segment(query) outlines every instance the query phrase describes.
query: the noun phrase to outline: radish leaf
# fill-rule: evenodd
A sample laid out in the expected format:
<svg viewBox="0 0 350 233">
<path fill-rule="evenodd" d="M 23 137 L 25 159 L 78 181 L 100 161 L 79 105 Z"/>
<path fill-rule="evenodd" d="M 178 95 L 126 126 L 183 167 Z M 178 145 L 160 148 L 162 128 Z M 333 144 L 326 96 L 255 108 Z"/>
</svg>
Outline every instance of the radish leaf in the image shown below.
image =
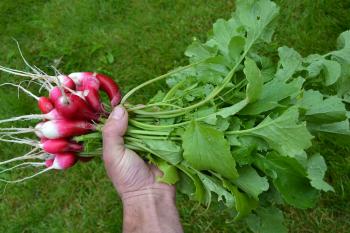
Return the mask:
<svg viewBox="0 0 350 233">
<path fill-rule="evenodd" d="M 268 182 L 266 178 L 267 177 L 261 177 L 256 171 L 256 170 L 249 166 L 245 166 L 245 167 L 238 169 L 239 176 L 234 182 L 237 186 L 248 194 L 256 200 L 258 200 L 258 196 L 263 192 L 268 190 L 269 186 Z"/>
<path fill-rule="evenodd" d="M 287 228 L 283 225 L 284 220 L 283 213 L 278 209 L 274 207 L 271 207 L 267 208 L 259 208 L 256 212 L 256 214 L 250 215 L 247 219 L 246 221 L 250 229 L 251 230 L 255 233 L 286 233 L 288 232 Z"/>
<path fill-rule="evenodd" d="M 255 127 L 244 131 L 232 131 L 227 134 L 239 134 L 250 135 L 260 137 L 264 139 L 270 146 L 270 147 L 284 155 L 297 156 L 303 153 L 303 151 L 311 146 L 311 140 L 313 137 L 309 132 L 306 127 L 305 123 L 298 124 L 298 119 L 299 115 L 297 107 L 291 107 L 279 116 L 274 119 L 268 116 L 259 124 Z"/>
<path fill-rule="evenodd" d="M 269 153 L 265 158 L 261 158 L 259 161 L 260 166 L 265 172 L 269 176 L 273 179 L 273 183 L 276 188 L 282 196 L 283 199 L 289 204 L 295 207 L 303 209 L 310 208 L 314 206 L 319 196 L 319 192 L 312 187 L 308 178 L 305 168 L 295 159 L 290 157 L 282 156 L 276 153 Z"/>
<path fill-rule="evenodd" d="M 163 159 L 168 162 L 174 165 L 179 163 L 182 159 L 181 152 L 181 147 L 174 142 L 165 140 L 157 140 L 148 139 L 144 140 L 144 142 L 155 154 Z"/>
<path fill-rule="evenodd" d="M 242 114 L 249 115 L 257 115 L 262 113 L 276 108 L 277 107 L 282 106 L 279 102 L 289 97 L 294 97 L 298 95 L 301 91 L 303 83 L 304 83 L 304 79 L 300 78 L 293 79 L 291 82 L 287 83 L 284 81 L 276 78 L 268 82 L 263 85 L 261 96 L 255 103 L 249 104 L 246 108 L 241 111 Z"/>
<path fill-rule="evenodd" d="M 305 110 L 305 114 L 307 121 L 318 123 L 329 123 L 346 120 L 346 110 L 345 106 L 340 98 L 333 96 L 326 98 L 318 91 L 310 90 L 306 90 L 308 91 L 304 91 L 302 99 L 299 100 L 299 104 L 301 108 Z"/>
<path fill-rule="evenodd" d="M 226 190 L 226 189 L 222 187 L 222 185 L 220 181 L 213 177 L 208 176 L 198 172 L 198 175 L 204 186 L 207 192 L 207 199 L 206 205 L 209 206 L 211 202 L 211 194 L 212 192 L 216 194 L 218 198 L 218 201 L 223 201 L 227 207 L 232 208 L 234 205 L 234 198 L 231 193 Z"/>
<path fill-rule="evenodd" d="M 228 141 L 224 138 L 224 134 L 216 129 L 199 122 L 192 121 L 190 125 L 187 127 L 185 132 L 182 137 L 183 139 L 183 147 L 184 151 L 183 155 L 185 160 L 192 166 L 196 169 L 201 170 L 211 170 L 218 173 L 223 176 L 230 179 L 234 179 L 238 177 L 238 174 L 235 168 L 236 164 L 230 152 L 230 147 Z"/>
<path fill-rule="evenodd" d="M 157 167 L 162 171 L 163 175 L 157 177 L 157 181 L 169 184 L 175 184 L 179 179 L 179 178 L 176 167 L 173 166 L 164 161 L 162 161 L 157 163 Z"/>
<path fill-rule="evenodd" d="M 249 197 L 243 193 L 239 191 L 237 187 L 236 187 L 230 183 L 225 181 L 223 181 L 223 185 L 234 195 L 235 206 L 237 213 L 237 214 L 234 220 L 239 220 L 246 216 L 250 214 L 252 210 L 256 209 L 258 206 L 258 201 Z"/>
<path fill-rule="evenodd" d="M 325 192 L 330 191 L 334 191 L 333 187 L 331 186 L 323 180 L 327 167 L 323 157 L 319 154 L 315 154 L 309 158 L 307 165 L 308 167 L 307 171 L 308 173 L 308 177 L 311 181 L 311 184 L 314 188 L 325 191 Z"/>
<path fill-rule="evenodd" d="M 244 63 L 245 67 L 243 71 L 248 81 L 248 83 L 246 89 L 246 93 L 247 97 L 246 97 L 249 103 L 252 103 L 259 99 L 261 94 L 263 84 L 260 71 L 253 60 L 248 58 L 247 57 Z"/>
</svg>

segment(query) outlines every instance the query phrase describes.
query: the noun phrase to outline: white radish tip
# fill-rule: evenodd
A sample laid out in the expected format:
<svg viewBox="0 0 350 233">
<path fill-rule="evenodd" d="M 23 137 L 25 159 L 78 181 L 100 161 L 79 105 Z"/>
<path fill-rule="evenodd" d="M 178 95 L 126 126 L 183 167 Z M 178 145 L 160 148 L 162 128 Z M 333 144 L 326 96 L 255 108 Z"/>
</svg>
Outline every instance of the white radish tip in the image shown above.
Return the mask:
<svg viewBox="0 0 350 233">
<path fill-rule="evenodd" d="M 69 74 L 68 77 L 71 78 L 76 85 L 79 86 L 81 85 L 81 82 L 84 74 L 81 72 L 76 72 Z"/>
<path fill-rule="evenodd" d="M 44 122 L 42 122 L 38 123 L 35 127 L 35 131 L 34 131 L 36 135 L 40 138 L 43 138 L 44 136 L 41 131 L 43 126 Z"/>
<path fill-rule="evenodd" d="M 59 138 L 60 135 L 58 129 L 57 122 L 55 121 L 45 121 L 40 128 L 39 132 L 41 133 L 38 133 L 46 138 L 50 139 L 54 139 Z"/>
<path fill-rule="evenodd" d="M 60 166 L 59 161 L 57 158 L 57 156 L 53 161 L 52 165 L 51 166 L 52 169 L 60 170 L 64 169 Z"/>
</svg>

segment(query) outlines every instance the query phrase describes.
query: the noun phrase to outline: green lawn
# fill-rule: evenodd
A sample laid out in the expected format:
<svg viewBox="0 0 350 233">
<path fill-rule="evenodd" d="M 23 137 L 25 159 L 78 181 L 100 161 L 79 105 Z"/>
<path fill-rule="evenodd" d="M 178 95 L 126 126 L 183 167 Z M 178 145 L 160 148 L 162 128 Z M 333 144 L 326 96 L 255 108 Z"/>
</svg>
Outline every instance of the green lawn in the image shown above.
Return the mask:
<svg viewBox="0 0 350 233">
<path fill-rule="evenodd" d="M 234 9 L 234 0 L 216 0 L 130 0 L 106 1 L 88 0 L 1 0 L 0 5 L 0 64 L 21 69 L 26 68 L 20 58 L 12 37 L 18 40 L 27 58 L 30 62 L 47 71 L 52 64 L 59 64 L 59 69 L 65 73 L 88 70 L 100 71 L 111 75 L 116 79 L 125 92 L 140 83 L 186 62 L 183 52 L 194 36 L 203 40 L 217 18 L 228 17 Z M 12 185 L 0 185 L 0 232 L 121 232 L 122 216 L 121 204 L 111 184 L 107 178 L 101 160 L 96 159 L 88 164 L 79 164 L 72 169 L 65 172 L 53 171 L 24 183 Z M 293 47 L 303 55 L 311 53 L 323 53 L 334 48 L 336 39 L 339 33 L 350 28 L 350 0 L 279 0 L 281 14 L 271 53 L 275 53 L 276 49 L 282 45 Z M 320 149 L 327 160 L 329 166 L 328 179 L 337 192 L 323 194 L 318 206 L 312 210 L 297 210 L 285 207 L 287 225 L 291 232 L 333 232 L 342 233 L 349 232 L 350 224 L 350 152 L 324 141 Z M 233 223 L 229 211 L 219 205 L 212 205 L 207 211 L 178 194 L 178 205 L 180 209 L 182 221 L 186 232 L 249 232 L 243 223 Z M 15 88 L 1 88 L 0 89 L 0 118 L 37 112 L 35 102 L 22 94 L 16 100 L 17 92 Z M 26 149 L 8 144 L 0 144 L 0 160 L 24 153 Z M 161 83 L 150 87 L 149 92 L 136 96 L 132 101 L 141 102 L 154 94 L 156 90 L 163 87 Z M 10 80 L 9 76 L 0 74 L 1 82 Z M 1 177 L 14 178 L 14 175 Z M 29 174 L 21 171 L 22 175 Z"/>
</svg>

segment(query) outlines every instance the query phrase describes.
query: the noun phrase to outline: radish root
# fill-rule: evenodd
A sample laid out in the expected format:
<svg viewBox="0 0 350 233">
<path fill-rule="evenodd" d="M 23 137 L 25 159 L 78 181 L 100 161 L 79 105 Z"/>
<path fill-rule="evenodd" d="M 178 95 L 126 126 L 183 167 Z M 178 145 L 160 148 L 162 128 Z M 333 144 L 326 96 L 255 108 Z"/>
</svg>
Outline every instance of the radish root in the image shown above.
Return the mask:
<svg viewBox="0 0 350 233">
<path fill-rule="evenodd" d="M 48 157 L 45 153 L 39 152 L 38 153 L 39 148 L 35 148 L 33 149 L 27 153 L 25 155 L 14 158 L 4 161 L 0 162 L 0 165 L 2 165 L 10 163 L 21 160 L 36 159 L 46 159 Z"/>
<path fill-rule="evenodd" d="M 29 179 L 33 178 L 37 176 L 53 169 L 54 168 L 50 167 L 48 168 L 47 168 L 33 175 L 27 177 L 21 178 L 23 179 L 14 180 L 10 180 L 0 179 L 0 181 L 7 183 L 19 183 Z"/>
<path fill-rule="evenodd" d="M 31 115 L 26 115 L 15 117 L 10 118 L 6 119 L 0 120 L 0 124 L 3 123 L 17 121 L 21 121 L 34 120 L 38 120 L 45 119 L 45 114 L 29 114 Z"/>
<path fill-rule="evenodd" d="M 0 135 L 7 136 L 13 135 L 20 134 L 30 133 L 37 132 L 37 130 L 31 127 L 27 128 L 0 128 Z"/>
<path fill-rule="evenodd" d="M 12 139 L 7 139 L 3 137 L 0 137 L 0 141 L 14 143 L 28 145 L 35 147 L 38 147 L 39 143 L 33 140 L 25 138 L 25 139 L 18 138 L 11 136 L 8 137 Z"/>
<path fill-rule="evenodd" d="M 24 56 L 21 49 L 18 41 L 14 38 L 12 38 L 16 43 L 17 47 L 21 57 L 24 62 L 33 72 L 37 74 L 41 74 L 40 71 L 39 71 L 31 66 L 27 61 Z"/>
<path fill-rule="evenodd" d="M 32 80 L 36 80 L 46 87 L 47 90 L 50 90 L 46 80 L 48 79 L 52 81 L 55 78 L 52 76 L 40 74 L 36 74 L 22 71 L 9 68 L 2 66 L 0 66 L 0 70 L 7 73 L 23 77 L 28 77 L 32 79 Z"/>
<path fill-rule="evenodd" d="M 4 83 L 0 85 L 0 87 L 6 85 L 8 85 L 13 86 L 18 88 L 18 90 L 20 89 L 27 94 L 37 100 L 39 100 L 39 97 L 35 95 L 31 92 L 25 88 L 20 85 L 15 84 L 11 83 Z"/>
<path fill-rule="evenodd" d="M 3 173 L 14 170 L 14 169 L 19 168 L 25 168 L 31 166 L 35 166 L 35 167 L 39 166 L 43 166 L 44 165 L 45 167 L 45 162 L 23 162 L 23 163 L 15 165 L 15 166 L 5 169 L 0 171 L 0 174 Z"/>
</svg>

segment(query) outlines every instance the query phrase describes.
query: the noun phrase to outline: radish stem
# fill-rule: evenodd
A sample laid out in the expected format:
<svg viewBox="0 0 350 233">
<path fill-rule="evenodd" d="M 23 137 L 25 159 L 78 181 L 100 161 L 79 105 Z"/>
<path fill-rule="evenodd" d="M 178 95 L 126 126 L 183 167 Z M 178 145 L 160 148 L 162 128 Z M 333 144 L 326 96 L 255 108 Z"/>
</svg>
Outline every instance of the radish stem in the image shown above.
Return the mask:
<svg viewBox="0 0 350 233">
<path fill-rule="evenodd" d="M 182 71 L 199 64 L 203 62 L 204 61 L 198 61 L 200 62 L 193 63 L 176 70 L 171 71 L 167 73 L 157 77 L 145 82 L 129 91 L 122 99 L 120 103 L 123 104 L 125 103 L 127 99 L 137 91 L 142 88 L 152 83 L 163 79 L 171 75 Z"/>
</svg>

